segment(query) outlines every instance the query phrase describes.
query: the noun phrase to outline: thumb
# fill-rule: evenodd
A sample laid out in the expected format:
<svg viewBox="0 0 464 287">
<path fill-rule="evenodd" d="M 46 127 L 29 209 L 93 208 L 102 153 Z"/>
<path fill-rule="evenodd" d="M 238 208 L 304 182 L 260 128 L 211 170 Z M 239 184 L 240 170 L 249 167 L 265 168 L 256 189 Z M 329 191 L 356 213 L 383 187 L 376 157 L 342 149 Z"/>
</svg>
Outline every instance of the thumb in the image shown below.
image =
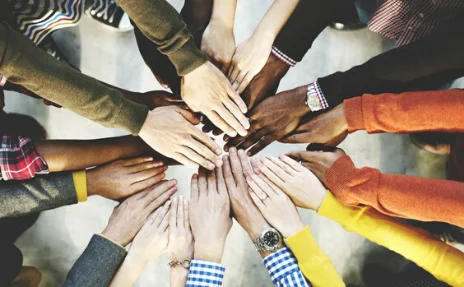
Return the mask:
<svg viewBox="0 0 464 287">
<path fill-rule="evenodd" d="M 306 151 L 295 151 L 297 152 L 292 152 L 285 154 L 289 157 L 295 160 L 300 161 L 308 161 L 308 152 Z"/>
<path fill-rule="evenodd" d="M 200 122 L 200 118 L 195 115 L 195 114 L 190 111 L 184 109 L 178 108 L 177 111 L 179 113 L 188 121 L 192 124 L 194 125 L 198 125 Z"/>
</svg>

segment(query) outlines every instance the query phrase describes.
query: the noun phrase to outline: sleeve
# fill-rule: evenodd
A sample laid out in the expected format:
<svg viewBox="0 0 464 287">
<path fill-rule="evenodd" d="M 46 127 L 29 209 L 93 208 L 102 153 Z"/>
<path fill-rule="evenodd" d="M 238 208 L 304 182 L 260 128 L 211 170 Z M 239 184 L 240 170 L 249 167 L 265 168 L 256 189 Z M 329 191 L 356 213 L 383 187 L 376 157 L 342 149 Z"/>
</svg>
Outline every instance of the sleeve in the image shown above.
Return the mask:
<svg viewBox="0 0 464 287">
<path fill-rule="evenodd" d="M 186 287 L 218 287 L 222 286 L 225 272 L 225 267 L 222 265 L 217 263 L 198 260 L 192 260 L 190 265 L 189 272 L 187 279 Z"/>
<path fill-rule="evenodd" d="M 0 168 L 1 172 L 0 176 L 0 180 L 25 180 L 33 178 L 38 174 L 48 174 L 49 170 L 46 162 L 38 153 L 33 144 L 31 139 L 18 136 L 11 136 L 3 135 L 0 148 Z"/>
<path fill-rule="evenodd" d="M 77 203 L 77 197 L 72 174 L 68 172 L 62 173 L 55 173 L 45 176 L 39 176 L 26 181 L 9 181 L 0 183 L 0 218 L 11 217 L 17 217 L 63 206 Z"/>
<path fill-rule="evenodd" d="M 125 249 L 109 240 L 106 238 L 99 235 L 94 235 L 81 256 L 77 260 L 69 272 L 63 285 L 65 287 L 104 287 L 108 286 L 122 263 L 127 253 Z"/>
<path fill-rule="evenodd" d="M 347 231 L 351 231 L 357 233 L 375 243 L 385 247 L 403 256 L 407 259 L 413 262 L 440 280 L 452 286 L 464 286 L 464 253 L 453 247 L 446 244 L 423 230 L 398 221 L 392 218 L 382 214 L 369 207 L 349 207 L 345 206 L 336 200 L 329 191 L 319 210 L 318 214 L 333 220 L 341 224 Z"/>
<path fill-rule="evenodd" d="M 409 92 L 398 94 L 382 94 L 377 96 L 366 94 L 361 97 L 352 98 L 344 101 L 345 116 L 348 126 L 348 131 L 353 132 L 359 130 L 365 130 L 369 133 L 385 132 L 394 133 L 428 132 L 437 131 L 455 133 L 464 133 L 464 90 L 458 89 L 453 90 L 433 91 Z"/>
<path fill-rule="evenodd" d="M 159 51 L 168 56 L 171 61 L 176 68 L 178 75 L 183 76 L 196 69 L 207 61 L 207 57 L 196 47 L 194 40 L 187 27 L 176 10 L 165 0 L 115 0 L 118 4 L 131 18 L 146 37 L 157 45 Z"/>
<path fill-rule="evenodd" d="M 18 33 L 2 22 L 0 22 L 0 73 L 13 83 L 18 84 L 48 100 L 67 108 L 80 115 L 108 127 L 125 129 L 135 135 L 138 134 L 148 114 L 148 107 L 128 100 L 117 90 L 106 86 L 96 80 L 81 73 L 68 65 L 57 60 L 39 49 L 26 37 Z"/>
<path fill-rule="evenodd" d="M 464 58 L 462 54 L 464 47 L 464 19 L 460 19 L 452 23 L 411 44 L 399 47 L 374 57 L 365 63 L 354 67 L 344 72 L 338 72 L 319 79 L 319 83 L 324 94 L 328 101 L 329 106 L 334 107 L 342 103 L 344 99 L 348 99 L 366 94 L 396 93 L 414 90 L 429 90 L 462 76 L 464 72 Z"/>
<path fill-rule="evenodd" d="M 310 286 L 301 272 L 298 266 L 298 264 L 295 258 L 288 248 L 283 248 L 267 256 L 262 260 L 270 276 L 274 286 L 279 287 L 310 287 Z"/>
<path fill-rule="evenodd" d="M 292 251 L 298 262 L 298 265 L 301 271 L 309 281 L 313 287 L 324 287 L 328 286 L 335 287 L 344 287 L 345 285 L 341 277 L 330 259 L 319 247 L 308 226 L 307 226 L 295 234 L 285 239 L 286 244 Z"/>
<path fill-rule="evenodd" d="M 87 192 L 87 177 L 86 170 L 82 170 L 82 171 L 73 172 L 72 174 L 78 202 L 83 202 L 87 200 L 88 193 Z"/>
<path fill-rule="evenodd" d="M 464 183 L 455 181 L 423 178 L 414 176 L 383 174 L 378 169 L 368 168 L 357 169 L 350 158 L 345 156 L 338 159 L 328 170 L 325 181 L 327 186 L 342 203 L 352 206 L 362 204 L 371 206 L 382 213 L 397 217 L 409 218 L 424 221 L 436 221 L 445 222 L 464 227 Z"/>
</svg>

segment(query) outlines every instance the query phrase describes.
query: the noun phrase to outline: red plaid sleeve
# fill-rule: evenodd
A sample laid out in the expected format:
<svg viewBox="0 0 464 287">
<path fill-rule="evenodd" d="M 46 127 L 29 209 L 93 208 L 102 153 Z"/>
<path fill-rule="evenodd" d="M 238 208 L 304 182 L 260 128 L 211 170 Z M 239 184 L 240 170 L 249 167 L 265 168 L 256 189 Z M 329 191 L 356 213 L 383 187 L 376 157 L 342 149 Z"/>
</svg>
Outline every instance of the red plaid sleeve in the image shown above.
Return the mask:
<svg viewBox="0 0 464 287">
<path fill-rule="evenodd" d="M 37 152 L 30 138 L 3 136 L 0 148 L 0 167 L 1 171 L 0 180 L 24 180 L 32 178 L 37 174 L 48 174 L 49 172 L 48 167 L 45 161 Z"/>
</svg>

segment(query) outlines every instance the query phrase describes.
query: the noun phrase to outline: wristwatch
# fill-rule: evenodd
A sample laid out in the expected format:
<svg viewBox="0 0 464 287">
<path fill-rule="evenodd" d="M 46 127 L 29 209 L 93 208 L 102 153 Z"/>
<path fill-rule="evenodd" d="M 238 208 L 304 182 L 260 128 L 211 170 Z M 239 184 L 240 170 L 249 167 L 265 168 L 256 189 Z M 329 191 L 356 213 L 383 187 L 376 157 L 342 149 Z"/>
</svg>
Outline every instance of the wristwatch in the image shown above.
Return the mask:
<svg viewBox="0 0 464 287">
<path fill-rule="evenodd" d="M 266 230 L 257 238 L 255 242 L 253 242 L 258 252 L 271 251 L 273 252 L 277 250 L 281 247 L 282 243 L 282 237 L 280 233 L 276 230 L 273 228 L 271 228 Z"/>
</svg>

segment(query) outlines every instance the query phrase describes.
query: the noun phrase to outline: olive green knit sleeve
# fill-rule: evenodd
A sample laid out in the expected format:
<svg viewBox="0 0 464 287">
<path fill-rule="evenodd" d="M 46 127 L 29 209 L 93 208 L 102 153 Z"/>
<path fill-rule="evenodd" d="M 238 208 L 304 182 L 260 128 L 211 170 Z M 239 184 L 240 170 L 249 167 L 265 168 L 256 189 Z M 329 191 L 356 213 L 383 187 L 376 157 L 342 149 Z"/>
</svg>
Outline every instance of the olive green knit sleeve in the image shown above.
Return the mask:
<svg viewBox="0 0 464 287">
<path fill-rule="evenodd" d="M 115 0 L 118 4 L 131 18 L 146 37 L 157 45 L 160 52 L 168 56 L 171 61 L 176 68 L 177 72 L 180 76 L 186 75 L 207 61 L 207 57 L 196 47 L 193 38 L 178 12 L 165 0 Z"/>
<path fill-rule="evenodd" d="M 65 63 L 61 62 L 37 48 L 29 39 L 15 31 L 0 21 L 0 72 L 11 82 L 21 85 L 45 99 L 60 105 L 84 117 L 108 127 L 125 129 L 135 135 L 140 131 L 148 113 L 148 107 L 128 100 L 118 90 L 105 86 L 95 79 L 81 73 Z"/>
</svg>

